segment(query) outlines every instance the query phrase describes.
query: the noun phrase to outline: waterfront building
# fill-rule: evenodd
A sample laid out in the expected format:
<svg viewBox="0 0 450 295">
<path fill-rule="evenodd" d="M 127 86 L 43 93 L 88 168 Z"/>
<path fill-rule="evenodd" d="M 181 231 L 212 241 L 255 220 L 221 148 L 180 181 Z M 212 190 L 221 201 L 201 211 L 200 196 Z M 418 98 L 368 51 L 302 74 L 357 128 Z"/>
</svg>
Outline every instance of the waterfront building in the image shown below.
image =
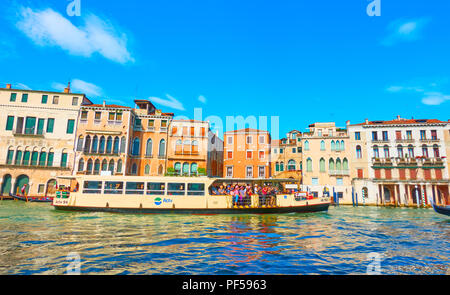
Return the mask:
<svg viewBox="0 0 450 295">
<path fill-rule="evenodd" d="M 56 187 L 56 177 L 62 175 L 71 175 L 73 171 L 75 154 L 74 147 L 80 113 L 80 107 L 91 102 L 84 94 L 76 93 L 71 93 L 70 85 L 62 92 L 36 91 L 31 90 L 13 89 L 9 83 L 5 88 L 0 88 L 0 103 L 2 111 L 0 115 L 0 170 L 1 192 L 3 196 L 15 193 L 27 184 L 26 194 L 33 196 L 54 195 Z"/>
<path fill-rule="evenodd" d="M 303 161 L 302 146 L 302 132 L 295 130 L 288 132 L 285 138 L 278 140 L 272 140 L 271 149 L 271 173 L 273 178 L 285 178 L 283 179 L 291 178 L 301 182 Z"/>
<path fill-rule="evenodd" d="M 303 189 L 310 191 L 314 196 L 335 195 L 339 199 L 339 203 L 352 204 L 352 190 L 350 172 L 349 137 L 346 130 L 341 128 L 336 127 L 334 122 L 328 123 L 314 123 L 309 126 L 309 133 L 302 133 L 302 161 L 303 165 L 302 169 Z"/>
<path fill-rule="evenodd" d="M 363 196 L 366 203 L 381 205 L 410 206 L 429 205 L 431 197 L 437 204 L 449 204 L 449 185 L 448 160 L 446 160 L 448 153 L 448 137 L 449 123 L 434 119 L 404 119 L 399 116 L 395 119 L 388 121 L 371 121 L 367 120 L 363 123 L 352 125 L 348 122 L 347 128 L 351 139 L 350 146 L 351 154 L 353 186 L 357 194 L 361 197 Z"/>
<path fill-rule="evenodd" d="M 107 105 L 104 101 L 103 104 L 91 104 L 82 106 L 80 112 L 78 121 L 76 138 L 77 142 L 75 146 L 76 153 L 74 174 L 101 175 L 99 174 L 121 175 L 125 175 L 128 152 L 127 151 L 130 144 L 130 138 L 131 134 L 130 123 L 132 112 L 131 108 L 125 106 L 115 105 Z"/>
<path fill-rule="evenodd" d="M 271 140 L 270 133 L 267 131 L 249 128 L 232 131 L 228 131 L 224 133 L 224 171 L 223 173 L 226 178 L 237 178 L 241 179 L 248 178 L 271 178 Z"/>
<path fill-rule="evenodd" d="M 209 122 L 194 120 L 172 120 L 170 128 L 170 136 L 168 140 L 168 153 L 167 157 L 168 165 L 168 175 L 199 176 L 221 177 L 223 169 L 223 141 L 215 134 L 210 129 Z"/>
</svg>

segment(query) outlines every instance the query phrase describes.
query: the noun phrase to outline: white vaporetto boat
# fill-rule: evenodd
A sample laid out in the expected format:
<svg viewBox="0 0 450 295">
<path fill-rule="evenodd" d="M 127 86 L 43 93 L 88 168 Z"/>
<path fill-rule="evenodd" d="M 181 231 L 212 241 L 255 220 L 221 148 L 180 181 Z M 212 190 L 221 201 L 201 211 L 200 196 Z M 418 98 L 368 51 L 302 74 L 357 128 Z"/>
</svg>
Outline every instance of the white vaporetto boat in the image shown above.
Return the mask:
<svg viewBox="0 0 450 295">
<path fill-rule="evenodd" d="M 53 205 L 57 210 L 103 212 L 142 214 L 155 214 L 159 213 L 170 214 L 176 213 L 191 214 L 254 214 L 301 213 L 327 211 L 331 202 L 330 198 L 326 197 L 320 198 L 314 198 L 309 194 L 298 190 L 299 186 L 291 179 L 222 179 L 203 177 L 157 177 L 135 176 L 102 176 L 84 175 L 73 177 L 72 182 L 75 189 L 59 189 L 53 201 Z M 243 199 L 237 199 L 230 195 L 218 195 L 216 188 L 227 184 L 252 185 L 272 187 L 277 189 L 276 193 L 269 195 L 260 195 L 254 194 Z"/>
</svg>

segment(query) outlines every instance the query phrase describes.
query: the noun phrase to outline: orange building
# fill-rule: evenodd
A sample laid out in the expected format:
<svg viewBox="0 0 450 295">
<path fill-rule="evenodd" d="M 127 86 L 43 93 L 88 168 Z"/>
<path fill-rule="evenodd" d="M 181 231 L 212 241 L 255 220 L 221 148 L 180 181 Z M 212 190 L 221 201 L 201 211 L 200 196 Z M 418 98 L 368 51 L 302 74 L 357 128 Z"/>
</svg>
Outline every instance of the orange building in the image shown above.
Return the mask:
<svg viewBox="0 0 450 295">
<path fill-rule="evenodd" d="M 271 157 L 270 151 L 271 141 L 270 133 L 267 131 L 248 128 L 234 131 L 229 131 L 224 133 L 224 175 L 228 178 L 267 178 L 271 177 L 270 157 Z"/>
</svg>

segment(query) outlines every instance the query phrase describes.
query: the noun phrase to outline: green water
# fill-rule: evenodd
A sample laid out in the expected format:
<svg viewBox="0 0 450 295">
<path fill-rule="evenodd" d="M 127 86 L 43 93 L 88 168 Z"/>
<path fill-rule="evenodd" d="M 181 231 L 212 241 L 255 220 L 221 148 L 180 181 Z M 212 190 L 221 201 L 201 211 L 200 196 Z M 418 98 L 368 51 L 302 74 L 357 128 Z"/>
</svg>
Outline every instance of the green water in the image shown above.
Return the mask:
<svg viewBox="0 0 450 295">
<path fill-rule="evenodd" d="M 125 215 L 102 213 L 76 213 L 58 212 L 47 204 L 34 204 L 3 200 L 0 204 L 0 274 L 64 274 L 70 261 L 67 256 L 71 253 L 78 253 L 81 263 L 80 274 L 365 274 L 371 262 L 367 255 L 374 253 L 381 257 L 380 270 L 382 274 L 447 274 L 450 264 L 450 218 L 436 214 L 432 209 L 414 209 L 363 207 L 331 207 L 328 213 L 273 215 L 227 215 L 205 216 L 170 215 Z"/>
</svg>

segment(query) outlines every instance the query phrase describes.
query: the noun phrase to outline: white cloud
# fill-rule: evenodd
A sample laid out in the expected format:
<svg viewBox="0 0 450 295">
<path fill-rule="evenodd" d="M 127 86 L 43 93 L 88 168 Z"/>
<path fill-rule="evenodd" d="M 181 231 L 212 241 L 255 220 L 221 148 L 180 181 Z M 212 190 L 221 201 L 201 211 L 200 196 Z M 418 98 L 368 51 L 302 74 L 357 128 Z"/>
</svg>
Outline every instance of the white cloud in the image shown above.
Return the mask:
<svg viewBox="0 0 450 295">
<path fill-rule="evenodd" d="M 71 81 L 71 91 L 74 92 L 79 92 L 87 95 L 88 96 L 98 97 L 103 95 L 103 91 L 102 88 L 94 84 L 86 82 L 82 80 L 76 79 L 75 79 Z M 51 84 L 53 88 L 59 91 L 63 91 L 67 86 L 67 84 L 57 83 L 59 82 L 55 82 Z"/>
<path fill-rule="evenodd" d="M 391 46 L 397 43 L 402 42 L 415 41 L 421 38 L 421 34 L 424 28 L 428 24 L 429 20 L 425 18 L 417 19 L 407 21 L 403 20 L 397 20 L 392 22 L 388 25 L 388 29 L 389 33 L 387 37 L 382 40 L 381 44 L 385 46 Z"/>
<path fill-rule="evenodd" d="M 205 104 L 207 100 L 206 97 L 205 97 L 202 95 L 201 94 L 198 98 L 199 101 Z"/>
<path fill-rule="evenodd" d="M 446 101 L 450 100 L 450 95 L 446 95 L 442 93 L 438 92 L 428 92 L 430 93 L 425 93 L 425 97 L 423 97 L 422 102 L 423 104 L 428 105 L 433 105 L 431 106 L 439 105 L 445 102 Z"/>
<path fill-rule="evenodd" d="M 156 97 L 150 97 L 149 100 L 157 104 L 171 108 L 179 110 L 184 111 L 185 109 L 182 103 L 173 97 L 168 94 L 166 94 L 167 100 Z"/>
<path fill-rule="evenodd" d="M 91 57 L 95 52 L 106 58 L 115 62 L 123 64 L 134 61 L 127 48 L 127 38 L 125 34 L 119 32 L 109 23 L 92 14 L 88 14 L 83 20 L 85 26 L 78 27 L 71 23 L 72 22 L 60 14 L 49 8 L 45 10 L 39 11 L 28 8 L 22 7 L 19 14 L 19 18 L 16 24 L 17 28 L 21 31 L 35 43 L 40 46 L 52 46 L 59 47 L 73 55 L 87 57 Z"/>
<path fill-rule="evenodd" d="M 421 100 L 423 104 L 433 106 L 439 105 L 449 100 L 450 100 L 450 96 L 434 89 L 429 89 L 429 87 L 409 86 L 391 86 L 386 89 L 390 93 L 411 92 L 419 93 L 422 97 Z M 432 88 L 438 87 L 438 83 L 431 83 L 428 85 Z"/>
</svg>

